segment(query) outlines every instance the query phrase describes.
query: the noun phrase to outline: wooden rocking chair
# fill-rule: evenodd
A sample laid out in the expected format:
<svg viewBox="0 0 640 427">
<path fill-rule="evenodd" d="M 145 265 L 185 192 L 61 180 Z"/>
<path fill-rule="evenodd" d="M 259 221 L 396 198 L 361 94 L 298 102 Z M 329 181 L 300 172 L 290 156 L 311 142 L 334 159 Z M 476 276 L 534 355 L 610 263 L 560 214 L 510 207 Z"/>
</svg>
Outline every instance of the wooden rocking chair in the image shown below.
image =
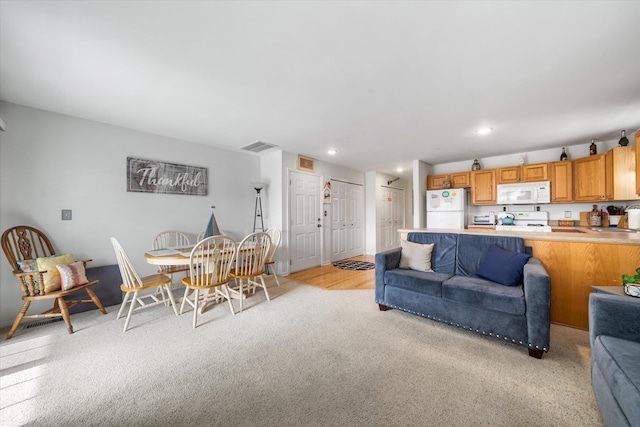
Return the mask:
<svg viewBox="0 0 640 427">
<path fill-rule="evenodd" d="M 20 261 L 36 259 L 40 257 L 54 256 L 55 252 L 51 243 L 44 233 L 32 227 L 26 226 L 16 226 L 5 231 L 1 238 L 1 244 L 4 252 L 22 291 L 24 304 L 16 317 L 6 339 L 12 338 L 22 319 L 62 317 L 66 324 L 69 333 L 73 333 L 73 328 L 70 321 L 69 308 L 81 303 L 93 302 L 104 315 L 106 312 L 99 299 L 90 287 L 97 284 L 99 280 L 94 280 L 67 290 L 46 291 L 44 284 L 44 271 L 37 271 L 23 272 L 18 263 Z M 54 307 L 40 314 L 25 315 L 32 301 L 46 300 L 54 299 Z M 65 296 L 73 294 L 85 289 L 90 299 L 74 300 L 65 300 Z M 90 260 L 84 260 L 85 267 Z"/>
</svg>

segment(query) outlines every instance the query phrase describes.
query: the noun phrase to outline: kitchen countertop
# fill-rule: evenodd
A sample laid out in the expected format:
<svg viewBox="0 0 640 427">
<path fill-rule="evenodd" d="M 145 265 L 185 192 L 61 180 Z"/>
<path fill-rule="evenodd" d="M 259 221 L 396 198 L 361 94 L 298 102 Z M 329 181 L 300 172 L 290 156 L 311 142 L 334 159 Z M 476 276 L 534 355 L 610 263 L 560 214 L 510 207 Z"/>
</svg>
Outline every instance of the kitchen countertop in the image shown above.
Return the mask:
<svg viewBox="0 0 640 427">
<path fill-rule="evenodd" d="M 581 241 L 585 242 L 627 244 L 640 245 L 640 233 L 636 232 L 631 232 L 611 231 L 606 227 L 602 227 L 598 229 L 603 231 L 594 230 L 595 227 L 572 227 L 552 226 L 552 232 L 538 232 L 534 231 L 530 232 L 510 231 L 496 230 L 492 228 L 445 229 L 413 228 L 405 228 L 397 230 L 402 233 L 417 232 L 443 232 L 463 234 L 489 234 L 505 236 L 515 236 L 533 240 Z"/>
</svg>

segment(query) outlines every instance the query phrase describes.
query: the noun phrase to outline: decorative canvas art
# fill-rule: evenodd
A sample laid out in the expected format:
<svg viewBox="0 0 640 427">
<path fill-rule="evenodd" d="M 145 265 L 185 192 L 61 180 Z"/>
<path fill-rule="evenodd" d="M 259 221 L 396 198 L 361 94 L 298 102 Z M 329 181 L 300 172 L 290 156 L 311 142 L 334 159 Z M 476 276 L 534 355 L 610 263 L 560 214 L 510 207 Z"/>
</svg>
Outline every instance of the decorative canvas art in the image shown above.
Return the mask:
<svg viewBox="0 0 640 427">
<path fill-rule="evenodd" d="M 192 195 L 206 196 L 208 192 L 208 169 L 203 167 L 191 166 L 165 162 L 128 157 L 127 160 L 127 192 L 139 192 L 173 194 Z"/>
</svg>

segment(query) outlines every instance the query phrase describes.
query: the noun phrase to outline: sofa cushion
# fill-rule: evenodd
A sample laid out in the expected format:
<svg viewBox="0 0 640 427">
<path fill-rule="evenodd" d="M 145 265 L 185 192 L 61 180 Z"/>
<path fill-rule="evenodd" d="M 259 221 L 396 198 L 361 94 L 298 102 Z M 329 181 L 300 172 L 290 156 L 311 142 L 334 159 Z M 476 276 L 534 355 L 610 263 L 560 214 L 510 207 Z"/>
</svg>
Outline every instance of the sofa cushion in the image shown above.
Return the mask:
<svg viewBox="0 0 640 427">
<path fill-rule="evenodd" d="M 476 277 L 454 276 L 444 282 L 442 286 L 442 297 L 449 300 L 485 308 L 491 310 L 503 312 L 515 315 L 525 315 L 525 305 L 524 294 L 521 286 L 508 287 L 488 280 Z"/>
<path fill-rule="evenodd" d="M 404 269 L 408 269 L 420 271 L 433 271 L 431 268 L 431 256 L 434 244 L 421 244 L 410 242 L 405 240 L 401 240 L 401 249 L 402 247 L 399 268 Z"/>
<path fill-rule="evenodd" d="M 442 297 L 442 282 L 450 278 L 451 275 L 433 272 L 425 272 L 410 270 L 397 269 L 395 270 L 388 270 L 385 274 L 385 283 L 386 285 L 436 297 Z"/>
<path fill-rule="evenodd" d="M 424 244 L 435 244 L 431 256 L 431 269 L 436 272 L 452 275 L 455 274 L 456 256 L 456 250 L 458 239 L 458 234 L 448 233 L 421 233 L 409 233 L 407 237 L 407 241 Z"/>
<path fill-rule="evenodd" d="M 640 420 L 640 383 L 640 371 L 638 363 L 638 356 L 640 352 L 640 343 L 606 335 L 599 335 L 595 338 L 592 350 L 594 363 L 598 365 L 600 371 L 618 404 L 623 411 L 628 421 Z"/>
<path fill-rule="evenodd" d="M 508 286 L 516 286 L 522 283 L 524 266 L 531 257 L 531 255 L 506 250 L 496 245 L 492 245 L 486 253 L 478 269 L 477 274 L 479 277 Z"/>
<path fill-rule="evenodd" d="M 504 249 L 516 252 L 525 253 L 524 239 L 517 237 L 512 237 L 485 235 L 477 235 L 461 234 L 458 238 L 458 243 L 456 257 L 455 275 L 470 276 L 475 276 L 482 261 L 486 253 L 492 245 L 497 245 Z"/>
</svg>

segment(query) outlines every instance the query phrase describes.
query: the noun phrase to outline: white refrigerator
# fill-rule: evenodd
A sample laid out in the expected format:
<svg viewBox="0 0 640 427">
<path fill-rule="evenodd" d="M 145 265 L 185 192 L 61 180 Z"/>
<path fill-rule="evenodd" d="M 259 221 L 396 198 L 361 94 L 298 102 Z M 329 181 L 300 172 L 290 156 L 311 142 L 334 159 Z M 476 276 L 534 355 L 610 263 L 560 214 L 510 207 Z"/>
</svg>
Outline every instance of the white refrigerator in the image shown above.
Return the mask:
<svg viewBox="0 0 640 427">
<path fill-rule="evenodd" d="M 455 189 L 431 190 L 427 191 L 426 202 L 427 214 L 426 227 L 431 228 L 464 229 L 467 224 L 467 203 L 468 199 L 467 190 L 463 188 L 457 188 Z"/>
</svg>

